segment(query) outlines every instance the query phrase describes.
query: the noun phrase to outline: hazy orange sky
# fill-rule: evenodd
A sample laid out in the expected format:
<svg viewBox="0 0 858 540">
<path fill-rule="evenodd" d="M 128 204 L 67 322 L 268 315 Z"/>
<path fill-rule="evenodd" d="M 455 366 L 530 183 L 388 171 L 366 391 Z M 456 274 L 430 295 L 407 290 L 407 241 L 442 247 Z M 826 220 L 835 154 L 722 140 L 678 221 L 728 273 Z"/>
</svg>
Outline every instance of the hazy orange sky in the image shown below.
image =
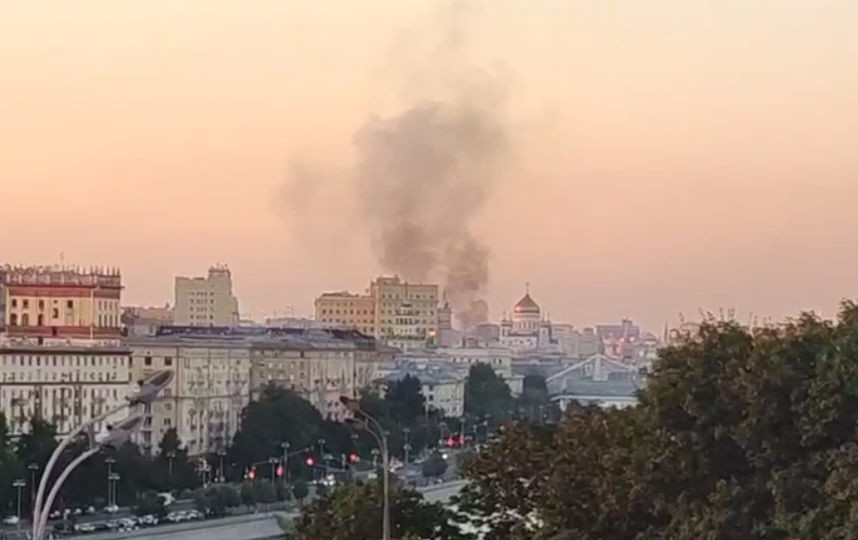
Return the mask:
<svg viewBox="0 0 858 540">
<path fill-rule="evenodd" d="M 369 116 L 394 114 L 418 99 L 443 97 L 464 70 L 490 73 L 502 81 L 511 145 L 504 172 L 473 226 L 492 251 L 488 299 L 495 317 L 519 298 L 526 281 L 551 318 L 584 325 L 633 317 L 654 330 L 703 309 L 735 308 L 742 318 L 750 312 L 779 319 L 807 308 L 831 315 L 842 297 L 858 297 L 858 150 L 858 4 L 853 0 L 667 0 L 631 1 L 488 0 L 452 7 L 437 1 L 183 0 L 41 2 L 37 0 L 0 0 L 0 262 L 33 263 L 95 263 L 122 267 L 126 303 L 158 304 L 171 300 L 174 274 L 202 274 L 212 262 L 229 263 L 243 312 L 258 317 L 293 306 L 297 314 L 310 314 L 314 295 L 325 289 L 362 289 L 379 269 L 361 220 L 348 213 L 354 133 Z M 326 207 L 303 212 L 284 187 L 292 163 L 308 163 L 318 176 Z M 453 35 L 458 59 L 438 53 L 438 44 Z"/>
</svg>

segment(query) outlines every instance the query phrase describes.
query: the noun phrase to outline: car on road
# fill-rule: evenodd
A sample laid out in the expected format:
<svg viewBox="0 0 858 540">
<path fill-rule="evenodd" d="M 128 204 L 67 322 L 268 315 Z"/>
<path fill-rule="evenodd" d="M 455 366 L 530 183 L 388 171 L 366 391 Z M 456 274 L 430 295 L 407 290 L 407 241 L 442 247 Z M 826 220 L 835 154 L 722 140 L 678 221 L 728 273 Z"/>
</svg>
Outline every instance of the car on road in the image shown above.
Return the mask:
<svg viewBox="0 0 858 540">
<path fill-rule="evenodd" d="M 14 516 L 9 516 L 4 519 L 3 520 L 3 524 L 6 525 L 18 525 L 20 522 L 20 518 L 17 516 L 12 515 Z"/>
<path fill-rule="evenodd" d="M 138 523 L 141 527 L 150 527 L 157 526 L 159 522 L 158 518 L 151 514 L 143 516 L 139 518 Z"/>
<path fill-rule="evenodd" d="M 119 509 L 118 505 L 113 504 L 115 505 L 109 505 L 104 508 L 104 512 L 108 514 L 112 514 L 116 513 L 120 510 Z"/>
<path fill-rule="evenodd" d="M 74 526 L 75 531 L 81 533 L 95 532 L 96 528 L 95 524 L 87 523 L 82 523 Z"/>
</svg>

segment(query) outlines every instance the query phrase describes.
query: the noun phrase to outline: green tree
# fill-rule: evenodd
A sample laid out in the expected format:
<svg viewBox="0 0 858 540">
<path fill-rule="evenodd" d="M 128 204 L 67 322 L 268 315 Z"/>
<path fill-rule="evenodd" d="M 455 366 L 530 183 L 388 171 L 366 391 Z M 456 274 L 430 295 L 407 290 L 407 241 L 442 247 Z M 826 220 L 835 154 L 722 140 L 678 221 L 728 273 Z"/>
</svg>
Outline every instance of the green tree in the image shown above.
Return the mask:
<svg viewBox="0 0 858 540">
<path fill-rule="evenodd" d="M 299 481 L 294 484 L 292 489 L 292 493 L 299 504 L 303 504 L 304 499 L 309 495 L 309 487 L 307 483 L 303 481 Z"/>
<path fill-rule="evenodd" d="M 328 496 L 316 499 L 302 511 L 301 516 L 295 524 L 293 536 L 294 540 L 375 540 L 382 535 L 382 492 L 379 482 L 369 484 L 350 484 L 337 487 Z M 410 538 L 426 540 L 464 540 L 472 537 L 460 531 L 455 514 L 439 503 L 427 503 L 418 492 L 394 484 L 390 495 L 391 505 L 391 538 Z"/>
<path fill-rule="evenodd" d="M 254 463 L 265 461 L 271 457 L 280 455 L 282 451 L 281 444 L 288 441 L 292 450 L 316 446 L 318 438 L 325 438 L 325 422 L 316 408 L 310 403 L 293 392 L 272 386 L 266 386 L 259 399 L 250 403 L 242 413 L 242 423 L 228 452 L 228 462 L 235 462 L 237 469 L 232 472 L 233 480 L 238 480 L 246 469 Z M 291 478 L 309 476 L 309 471 L 303 463 L 303 456 L 297 454 L 288 460 Z M 337 453 L 349 450 L 336 448 L 333 437 L 327 448 L 330 452 Z M 345 427 L 339 426 L 339 430 L 345 432 Z"/>
<path fill-rule="evenodd" d="M 41 467 L 46 463 L 57 445 L 56 439 L 57 435 L 56 429 L 54 425 L 38 417 L 31 419 L 29 430 L 19 438 L 17 446 L 17 455 L 19 462 L 23 464 L 36 463 Z"/>
<path fill-rule="evenodd" d="M 498 422 L 507 418 L 513 409 L 513 401 L 509 387 L 495 372 L 488 364 L 478 363 L 471 366 L 467 378 L 465 388 L 465 413 L 475 418 L 489 418 L 494 422 Z"/>
<path fill-rule="evenodd" d="M 411 426 L 416 419 L 425 415 L 425 399 L 422 393 L 422 386 L 419 379 L 410 375 L 405 375 L 401 380 L 389 382 L 386 387 L 385 400 L 393 420 L 402 425 Z"/>
<path fill-rule="evenodd" d="M 422 469 L 422 475 L 427 478 L 436 478 L 444 475 L 448 467 L 447 461 L 444 458 L 439 452 L 434 452 L 427 460 L 423 462 Z"/>
<path fill-rule="evenodd" d="M 468 462 L 466 473 L 470 480 L 458 505 L 487 530 L 487 539 L 661 539 L 845 539 L 858 535 L 858 474 L 858 323 L 858 307 L 846 302 L 835 324 L 806 314 L 780 326 L 749 330 L 733 322 L 706 321 L 697 333 L 660 352 L 637 407 L 623 410 L 576 408 L 555 426 L 515 425 Z"/>
<path fill-rule="evenodd" d="M 153 480 L 162 491 L 169 491 L 191 489 L 199 485 L 201 480 L 194 464 L 189 458 L 187 449 L 183 446 L 175 428 L 170 428 L 164 434 L 159 445 L 159 451 L 152 465 Z"/>
<path fill-rule="evenodd" d="M 227 485 L 221 485 L 203 489 L 199 489 L 195 491 L 194 498 L 196 508 L 200 511 L 209 516 L 221 517 L 227 515 L 228 509 L 240 506 L 242 502 L 240 494 L 233 486 Z"/>
</svg>

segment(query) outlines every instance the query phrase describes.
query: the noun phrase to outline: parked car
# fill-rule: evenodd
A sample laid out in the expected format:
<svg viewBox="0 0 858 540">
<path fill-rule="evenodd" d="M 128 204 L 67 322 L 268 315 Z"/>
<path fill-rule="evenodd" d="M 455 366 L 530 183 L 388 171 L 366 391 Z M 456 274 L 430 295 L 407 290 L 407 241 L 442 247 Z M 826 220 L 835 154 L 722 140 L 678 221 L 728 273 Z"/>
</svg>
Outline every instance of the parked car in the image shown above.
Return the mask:
<svg viewBox="0 0 858 540">
<path fill-rule="evenodd" d="M 109 505 L 104 508 L 104 512 L 110 514 L 118 513 L 119 509 L 118 505 L 113 504 L 115 505 Z"/>
<path fill-rule="evenodd" d="M 20 518 L 17 516 L 12 515 L 14 516 L 9 516 L 4 519 L 3 520 L 3 524 L 8 525 L 18 525 L 20 522 Z"/>
</svg>

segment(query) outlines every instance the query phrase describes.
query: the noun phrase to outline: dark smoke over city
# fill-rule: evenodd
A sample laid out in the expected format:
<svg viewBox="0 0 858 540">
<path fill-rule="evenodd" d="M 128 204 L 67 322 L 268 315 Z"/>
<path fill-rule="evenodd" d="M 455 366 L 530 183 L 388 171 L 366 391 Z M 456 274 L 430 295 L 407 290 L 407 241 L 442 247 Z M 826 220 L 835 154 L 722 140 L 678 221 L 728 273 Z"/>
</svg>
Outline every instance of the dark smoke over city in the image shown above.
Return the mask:
<svg viewBox="0 0 858 540">
<path fill-rule="evenodd" d="M 455 102 L 429 102 L 421 103 L 391 118 L 374 118 L 365 123 L 353 139 L 359 155 L 356 181 L 362 213 L 371 225 L 373 246 L 385 271 L 395 273 L 410 281 L 440 280 L 461 325 L 474 325 L 486 316 L 484 306 L 476 304 L 489 279 L 489 250 L 472 232 L 472 222 L 491 194 L 499 163 L 506 150 L 506 135 L 500 110 L 463 100 Z"/>
</svg>

